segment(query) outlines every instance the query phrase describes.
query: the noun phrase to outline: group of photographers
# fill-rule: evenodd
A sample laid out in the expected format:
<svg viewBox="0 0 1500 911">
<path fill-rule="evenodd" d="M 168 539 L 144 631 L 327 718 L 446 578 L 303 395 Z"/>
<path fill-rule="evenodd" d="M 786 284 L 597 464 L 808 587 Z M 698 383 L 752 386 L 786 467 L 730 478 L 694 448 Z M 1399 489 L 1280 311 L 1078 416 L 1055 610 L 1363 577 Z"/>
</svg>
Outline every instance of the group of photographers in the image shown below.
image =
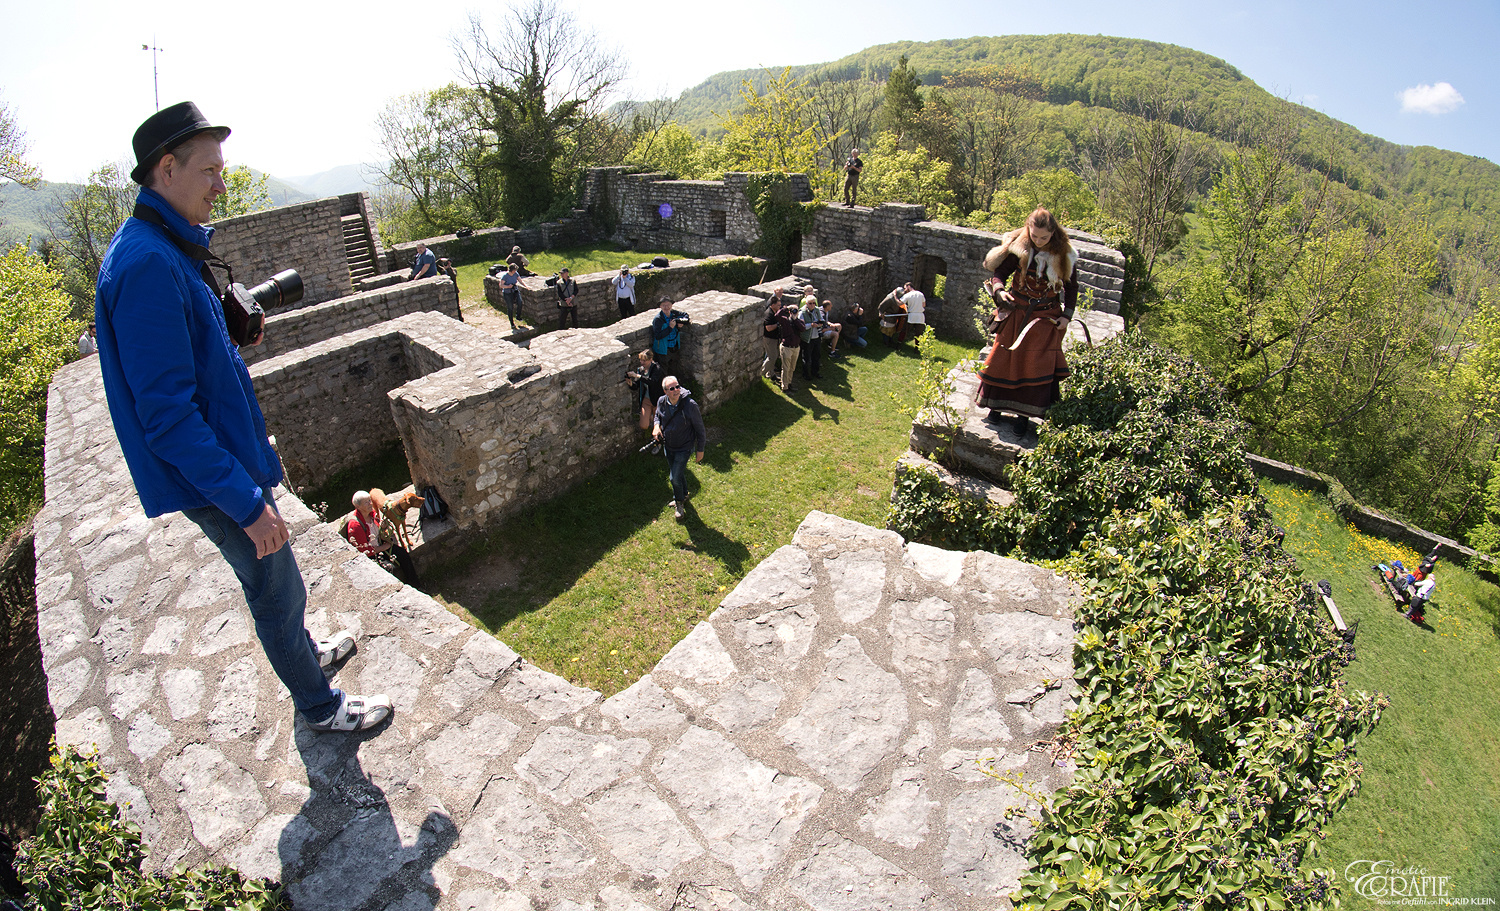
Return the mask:
<svg viewBox="0 0 1500 911">
<path fill-rule="evenodd" d="M 782 391 L 793 392 L 792 379 L 800 360 L 804 379 L 808 382 L 821 378 L 823 346 L 826 340 L 830 359 L 840 357 L 839 344 L 845 338 L 857 347 L 865 347 L 864 308 L 856 301 L 846 308 L 842 321 L 832 320 L 832 301 L 819 301 L 816 288 L 806 287 L 799 306 L 785 299 L 785 289 L 777 287 L 767 303 L 762 324 L 763 361 L 761 374 L 768 379 L 779 379 Z"/>
</svg>

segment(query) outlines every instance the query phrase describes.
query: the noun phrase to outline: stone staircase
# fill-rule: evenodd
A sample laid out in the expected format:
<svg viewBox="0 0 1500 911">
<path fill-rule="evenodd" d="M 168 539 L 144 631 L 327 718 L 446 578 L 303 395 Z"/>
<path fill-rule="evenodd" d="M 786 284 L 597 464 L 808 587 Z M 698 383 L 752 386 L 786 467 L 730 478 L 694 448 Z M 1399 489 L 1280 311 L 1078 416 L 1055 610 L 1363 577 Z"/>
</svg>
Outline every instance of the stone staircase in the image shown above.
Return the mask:
<svg viewBox="0 0 1500 911">
<path fill-rule="evenodd" d="M 354 214 L 341 217 L 341 226 L 352 283 L 357 284 L 360 280 L 374 276 L 377 272 L 377 265 L 374 251 L 371 244 L 369 228 L 363 214 Z"/>
</svg>

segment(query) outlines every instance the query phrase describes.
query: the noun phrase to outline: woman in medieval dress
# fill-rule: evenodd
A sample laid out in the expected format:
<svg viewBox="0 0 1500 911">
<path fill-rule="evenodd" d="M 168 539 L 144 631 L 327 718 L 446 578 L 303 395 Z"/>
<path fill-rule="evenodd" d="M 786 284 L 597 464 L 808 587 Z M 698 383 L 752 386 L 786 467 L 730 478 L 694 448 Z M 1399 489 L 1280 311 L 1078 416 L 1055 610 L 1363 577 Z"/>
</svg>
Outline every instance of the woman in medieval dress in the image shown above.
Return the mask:
<svg viewBox="0 0 1500 911">
<path fill-rule="evenodd" d="M 991 410 L 987 420 L 998 424 L 1009 412 L 1019 435 L 1029 430 L 1031 417 L 1043 417 L 1059 396 L 1060 382 L 1070 374 L 1061 346 L 1076 306 L 1078 290 L 1075 268 L 1077 256 L 1066 235 L 1050 212 L 1040 207 L 1030 214 L 1024 226 L 1003 236 L 1001 243 L 987 253 L 983 266 L 994 274 L 984 285 L 996 305 L 992 326 L 996 327 L 993 347 L 981 370 L 978 405 Z"/>
</svg>

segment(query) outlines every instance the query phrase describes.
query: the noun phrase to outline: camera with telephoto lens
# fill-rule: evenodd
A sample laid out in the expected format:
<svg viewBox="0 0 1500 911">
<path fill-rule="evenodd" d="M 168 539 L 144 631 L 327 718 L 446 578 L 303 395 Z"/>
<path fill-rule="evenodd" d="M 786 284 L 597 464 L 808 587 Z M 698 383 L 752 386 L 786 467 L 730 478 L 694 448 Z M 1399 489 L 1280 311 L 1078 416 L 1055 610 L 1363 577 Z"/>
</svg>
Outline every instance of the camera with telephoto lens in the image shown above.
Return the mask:
<svg viewBox="0 0 1500 911">
<path fill-rule="evenodd" d="M 660 453 L 663 445 L 662 441 L 652 438 L 637 451 L 644 452 L 654 455 Z"/>
<path fill-rule="evenodd" d="M 253 345 L 259 341 L 264 330 L 265 308 L 296 303 L 302 299 L 304 291 L 302 279 L 297 271 L 289 269 L 281 272 L 264 282 L 248 289 L 242 283 L 232 283 L 224 293 L 222 304 L 230 336 L 237 346 Z"/>
</svg>

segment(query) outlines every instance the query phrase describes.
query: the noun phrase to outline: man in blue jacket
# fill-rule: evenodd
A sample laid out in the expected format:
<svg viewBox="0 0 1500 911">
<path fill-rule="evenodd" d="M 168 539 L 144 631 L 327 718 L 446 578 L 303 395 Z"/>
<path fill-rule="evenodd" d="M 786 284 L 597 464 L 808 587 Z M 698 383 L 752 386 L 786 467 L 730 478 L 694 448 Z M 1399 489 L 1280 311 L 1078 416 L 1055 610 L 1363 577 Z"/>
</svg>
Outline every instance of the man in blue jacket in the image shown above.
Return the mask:
<svg viewBox="0 0 1500 911">
<path fill-rule="evenodd" d="M 138 163 L 130 176 L 142 186 L 135 213 L 115 235 L 102 261 L 96 292 L 99 359 L 112 420 L 142 505 L 149 517 L 182 510 L 220 550 L 241 583 L 265 654 L 309 726 L 317 730 L 361 731 L 381 723 L 392 711 L 387 696 L 349 696 L 330 686 L 322 668 L 346 656 L 355 647 L 353 637 L 344 632 L 318 644 L 303 627 L 307 592 L 289 544 L 289 533 L 274 504 L 272 488 L 282 480 L 281 464 L 269 441 L 248 370 L 230 336 L 205 260 L 214 229 L 202 225 L 211 219 L 213 201 L 224 192 L 222 144 L 230 129 L 210 125 L 191 101 L 158 111 L 138 128 L 132 140 Z"/>
</svg>

